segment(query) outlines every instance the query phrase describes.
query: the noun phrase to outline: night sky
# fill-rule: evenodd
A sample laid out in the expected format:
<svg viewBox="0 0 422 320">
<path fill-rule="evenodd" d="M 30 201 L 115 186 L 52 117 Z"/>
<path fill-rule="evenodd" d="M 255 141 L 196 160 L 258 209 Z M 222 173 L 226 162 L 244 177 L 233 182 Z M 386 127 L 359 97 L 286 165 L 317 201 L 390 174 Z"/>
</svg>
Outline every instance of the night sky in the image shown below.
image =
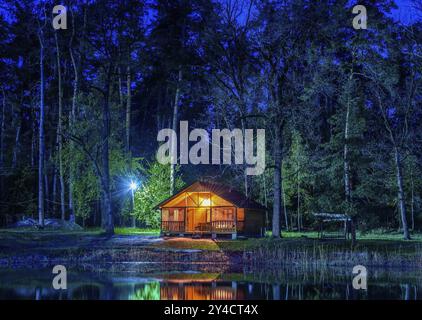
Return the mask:
<svg viewBox="0 0 422 320">
<path fill-rule="evenodd" d="M 395 1 L 399 9 L 393 10 L 393 16 L 396 20 L 400 21 L 405 24 L 407 24 L 422 18 L 418 17 L 416 12 L 415 11 L 412 7 L 412 0 L 397 0 Z"/>
<path fill-rule="evenodd" d="M 416 21 L 417 19 L 421 19 L 422 18 L 416 14 L 414 9 L 413 11 L 412 4 L 413 0 L 395 0 L 396 5 L 397 3 L 398 9 L 393 10 L 392 15 L 393 13 L 393 16 L 396 20 L 406 24 Z M 4 0 L 0 0 L 0 14 L 1 14 L 5 15 L 7 20 L 9 18 L 7 13 L 3 8 L 3 4 Z M 358 5 L 359 1 L 352 1 L 357 3 Z M 59 1 L 56 3 L 60 3 Z"/>
</svg>

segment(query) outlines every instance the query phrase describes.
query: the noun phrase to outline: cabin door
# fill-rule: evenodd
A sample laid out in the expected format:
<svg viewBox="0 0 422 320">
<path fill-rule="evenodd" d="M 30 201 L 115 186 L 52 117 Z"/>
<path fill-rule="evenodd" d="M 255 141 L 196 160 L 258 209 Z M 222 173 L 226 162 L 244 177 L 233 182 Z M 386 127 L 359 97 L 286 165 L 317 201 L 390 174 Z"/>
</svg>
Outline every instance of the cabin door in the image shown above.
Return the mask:
<svg viewBox="0 0 422 320">
<path fill-rule="evenodd" d="M 205 231 L 207 219 L 207 211 L 210 209 L 204 208 L 188 208 L 187 211 L 186 221 L 187 227 L 187 231 L 190 232 L 201 231 Z"/>
<path fill-rule="evenodd" d="M 186 231 L 189 232 L 194 232 L 195 230 L 194 220 L 195 210 L 194 208 L 189 208 L 187 209 L 186 222 Z"/>
<path fill-rule="evenodd" d="M 208 209 L 206 208 L 197 208 L 195 214 L 195 229 L 198 231 L 207 231 L 207 225 L 206 227 L 207 217 L 207 213 Z"/>
</svg>

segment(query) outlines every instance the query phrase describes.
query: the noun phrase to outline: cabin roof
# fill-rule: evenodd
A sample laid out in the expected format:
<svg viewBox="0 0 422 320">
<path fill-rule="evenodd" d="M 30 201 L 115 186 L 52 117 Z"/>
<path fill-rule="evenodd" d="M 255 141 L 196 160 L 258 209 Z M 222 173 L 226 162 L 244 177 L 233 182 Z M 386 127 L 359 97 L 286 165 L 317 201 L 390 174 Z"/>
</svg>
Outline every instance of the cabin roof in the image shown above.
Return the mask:
<svg viewBox="0 0 422 320">
<path fill-rule="evenodd" d="M 246 197 L 245 195 L 230 187 L 222 184 L 213 182 L 195 181 L 195 182 L 180 190 L 170 197 L 158 204 L 155 208 L 161 208 L 169 202 L 174 199 L 181 194 L 185 192 L 209 192 L 213 193 L 236 206 L 236 207 L 241 208 L 265 210 L 266 208 L 252 199 Z"/>
</svg>

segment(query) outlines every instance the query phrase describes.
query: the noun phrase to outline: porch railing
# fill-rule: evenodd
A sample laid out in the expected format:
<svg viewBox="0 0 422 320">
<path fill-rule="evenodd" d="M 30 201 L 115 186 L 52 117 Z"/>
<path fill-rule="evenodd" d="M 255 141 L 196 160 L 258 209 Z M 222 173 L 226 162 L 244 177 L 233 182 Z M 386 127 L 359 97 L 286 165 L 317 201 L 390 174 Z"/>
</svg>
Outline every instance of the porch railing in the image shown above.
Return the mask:
<svg viewBox="0 0 422 320">
<path fill-rule="evenodd" d="M 185 225 L 184 221 L 162 221 L 162 231 L 167 232 L 184 232 L 185 230 Z"/>
<path fill-rule="evenodd" d="M 221 233 L 232 233 L 239 232 L 243 231 L 244 227 L 244 221 L 238 221 L 237 223 L 233 220 L 216 220 L 216 221 L 201 223 L 195 226 L 195 232 L 207 232 L 212 233 L 210 232 Z M 184 221 L 162 221 L 162 231 L 165 232 L 181 232 L 181 233 L 185 232 L 185 225 Z"/>
<path fill-rule="evenodd" d="M 215 220 L 217 221 L 212 221 L 212 231 L 215 232 L 236 232 L 236 224 L 234 220 Z"/>
<path fill-rule="evenodd" d="M 195 231 L 200 232 L 205 232 L 226 233 L 231 233 L 236 232 L 236 225 L 234 220 L 217 220 L 210 223 L 211 222 L 200 223 L 195 227 Z"/>
</svg>

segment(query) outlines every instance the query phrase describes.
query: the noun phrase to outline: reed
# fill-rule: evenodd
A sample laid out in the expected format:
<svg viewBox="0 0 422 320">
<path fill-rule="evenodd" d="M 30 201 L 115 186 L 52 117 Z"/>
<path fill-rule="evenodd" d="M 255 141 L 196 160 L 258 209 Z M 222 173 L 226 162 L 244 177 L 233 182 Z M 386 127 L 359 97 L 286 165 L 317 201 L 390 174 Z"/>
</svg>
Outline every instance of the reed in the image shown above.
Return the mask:
<svg viewBox="0 0 422 320">
<path fill-rule="evenodd" d="M 298 243 L 292 244 L 279 242 L 269 245 L 261 245 L 256 248 L 248 250 L 244 250 L 242 258 L 244 264 L 254 266 L 277 267 L 291 265 L 299 265 L 305 267 L 311 266 L 316 267 L 339 266 L 353 266 L 359 264 L 367 266 L 394 267 L 412 267 L 416 268 L 422 266 L 422 245 L 418 243 L 402 246 L 386 246 L 380 245 L 376 246 L 366 245 L 361 245 L 354 248 L 343 243 L 328 243 L 315 242 L 302 244 Z"/>
</svg>

